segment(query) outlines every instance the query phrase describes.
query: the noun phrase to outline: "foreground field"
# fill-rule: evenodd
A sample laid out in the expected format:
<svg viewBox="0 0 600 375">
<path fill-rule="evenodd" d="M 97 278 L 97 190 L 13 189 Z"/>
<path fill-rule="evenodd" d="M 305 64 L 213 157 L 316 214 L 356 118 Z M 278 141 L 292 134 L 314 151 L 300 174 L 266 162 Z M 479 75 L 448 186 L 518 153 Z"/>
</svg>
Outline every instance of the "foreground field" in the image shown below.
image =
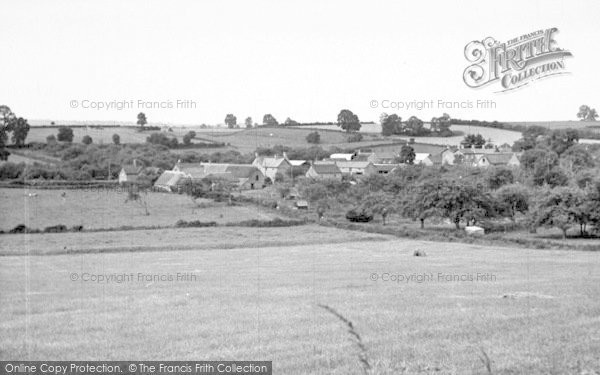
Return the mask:
<svg viewBox="0 0 600 375">
<path fill-rule="evenodd" d="M 223 208 L 224 204 L 208 202 L 200 207 L 185 195 L 162 193 L 149 193 L 144 196 L 147 201 L 150 215 L 146 215 L 144 209 L 140 204 L 133 202 L 125 203 L 128 194 L 123 190 L 113 189 L 66 190 L 9 189 L 0 189 L 0 199 L 4 213 L 0 218 L 0 230 L 7 231 L 22 223 L 31 228 L 39 229 L 60 224 L 70 226 L 81 225 L 86 229 L 94 229 L 117 228 L 123 226 L 145 227 L 150 226 L 172 226 L 179 220 L 187 220 L 214 221 L 218 223 L 225 223 L 256 219 L 269 220 L 278 217 L 270 211 L 253 206 L 238 206 Z M 60 196 L 64 191 L 65 197 Z"/>
<path fill-rule="evenodd" d="M 346 325 L 318 304 L 328 305 L 352 321 L 365 346 L 372 374 L 457 374 L 488 373 L 480 357 L 485 351 L 494 374 L 593 374 L 600 370 L 597 355 L 600 351 L 600 258 L 591 252 L 540 251 L 409 241 L 310 226 L 292 228 L 245 230 L 237 233 L 230 228 L 201 228 L 182 231 L 118 232 L 131 234 L 131 253 L 118 238 L 112 245 L 119 253 L 0 257 L 0 331 L 0 359 L 135 359 L 235 359 L 272 360 L 276 374 L 362 374 L 358 348 L 352 341 Z M 50 235 L 5 236 L 22 249 L 41 247 Z M 88 232 L 69 239 L 72 246 L 93 247 L 97 239 Z M 445 275 L 475 275 L 488 275 L 486 280 L 448 281 Z M 153 246 L 172 244 L 162 252 L 144 252 L 135 246 Z M 391 275 L 415 275 L 409 282 L 384 281 Z M 99 283 L 89 281 L 92 275 L 114 276 Z M 243 241 L 253 242 L 268 237 L 264 245 L 245 245 Z M 426 251 L 427 257 L 412 257 L 414 249 Z M 311 243 L 300 246 L 297 241 L 305 237 Z M 432 279 L 416 278 L 431 273 Z M 235 248 L 217 249 L 231 244 Z"/>
</svg>

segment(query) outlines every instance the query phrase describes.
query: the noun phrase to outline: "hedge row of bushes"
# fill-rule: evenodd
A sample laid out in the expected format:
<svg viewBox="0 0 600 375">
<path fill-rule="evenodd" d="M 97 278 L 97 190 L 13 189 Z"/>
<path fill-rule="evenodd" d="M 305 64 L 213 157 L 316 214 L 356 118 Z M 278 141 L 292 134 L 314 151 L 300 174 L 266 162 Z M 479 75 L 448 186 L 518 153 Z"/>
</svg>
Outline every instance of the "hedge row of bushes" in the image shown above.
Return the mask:
<svg viewBox="0 0 600 375">
<path fill-rule="evenodd" d="M 69 228 L 65 225 L 61 224 L 53 226 L 49 226 L 43 229 L 43 230 L 31 228 L 28 227 L 24 224 L 19 224 L 9 231 L 8 233 L 12 234 L 35 233 L 51 233 L 74 232 L 79 232 L 83 231 L 83 226 L 79 225 Z M 2 230 L 0 233 L 4 233 Z"/>
</svg>

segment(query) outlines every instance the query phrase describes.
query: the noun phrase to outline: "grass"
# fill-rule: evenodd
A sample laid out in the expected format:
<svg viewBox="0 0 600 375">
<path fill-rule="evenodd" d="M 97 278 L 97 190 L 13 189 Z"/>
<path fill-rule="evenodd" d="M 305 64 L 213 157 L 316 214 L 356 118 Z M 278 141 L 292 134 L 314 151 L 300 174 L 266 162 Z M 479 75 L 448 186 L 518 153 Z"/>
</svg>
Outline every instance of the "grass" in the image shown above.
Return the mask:
<svg viewBox="0 0 600 375">
<path fill-rule="evenodd" d="M 270 210 L 255 206 L 235 206 L 224 209 L 225 203 L 205 203 L 199 207 L 186 195 L 162 193 L 150 193 L 146 196 L 150 215 L 145 215 L 144 209 L 134 202 L 124 203 L 128 192 L 110 188 L 92 188 L 85 190 L 50 190 L 10 189 L 0 189 L 0 200 L 4 211 L 12 214 L 0 216 L 0 230 L 7 231 L 19 224 L 24 224 L 28 227 L 40 229 L 59 224 L 63 224 L 69 227 L 81 225 L 86 229 L 116 228 L 123 226 L 143 227 L 148 226 L 172 226 L 179 220 L 194 221 L 192 220 L 213 221 L 222 224 L 256 219 L 261 220 L 270 220 L 280 216 Z M 36 197 L 27 196 L 31 192 L 37 193 Z M 67 193 L 65 199 L 61 195 L 62 191 Z"/>
<path fill-rule="evenodd" d="M 54 234 L 3 237 L 2 249 L 51 249 L 64 243 L 73 248 L 92 248 L 104 240 L 107 249 L 124 247 L 121 252 L 94 254 L 79 253 L 50 256 L 0 256 L 0 332 L 0 359 L 111 360 L 134 358 L 145 360 L 239 359 L 272 360 L 275 374 L 362 374 L 363 370 L 355 342 L 344 323 L 319 305 L 328 305 L 353 325 L 368 355 L 371 374 L 457 374 L 488 373 L 481 353 L 485 353 L 494 374 L 594 373 L 598 369 L 597 354 L 600 350 L 600 259 L 592 252 L 543 251 L 408 240 L 327 228 L 305 226 L 297 228 L 200 228 L 131 232 Z M 496 281 L 437 281 L 438 273 L 454 275 L 488 273 L 496 275 Z M 399 275 L 433 274 L 435 279 L 429 282 L 393 282 L 380 280 L 384 273 Z M 114 275 L 110 282 L 71 281 L 72 274 Z M 161 245 L 166 248 L 151 253 L 131 250 Z M 188 278 L 161 281 L 158 276 L 179 274 Z M 415 249 L 425 250 L 427 257 L 413 257 Z M 373 235 L 381 241 L 359 241 Z M 116 276 L 134 274 L 129 280 Z"/>
</svg>

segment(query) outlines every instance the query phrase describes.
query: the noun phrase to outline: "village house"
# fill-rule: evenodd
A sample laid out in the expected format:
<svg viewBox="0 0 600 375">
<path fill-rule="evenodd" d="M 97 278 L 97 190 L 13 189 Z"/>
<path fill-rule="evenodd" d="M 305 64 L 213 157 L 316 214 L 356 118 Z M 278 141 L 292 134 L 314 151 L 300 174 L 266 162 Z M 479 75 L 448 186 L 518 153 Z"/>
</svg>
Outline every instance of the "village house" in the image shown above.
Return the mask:
<svg viewBox="0 0 600 375">
<path fill-rule="evenodd" d="M 434 164 L 430 158 L 432 154 L 426 153 L 415 153 L 415 158 L 413 162 L 413 164 L 417 165 L 422 164 L 420 165 L 431 166 Z"/>
<path fill-rule="evenodd" d="M 351 160 L 356 161 L 366 161 L 370 162 L 374 164 L 397 164 L 397 158 L 399 157 L 398 153 L 381 151 L 377 152 L 362 152 L 359 150 L 358 154 Z"/>
<path fill-rule="evenodd" d="M 441 159 L 442 159 L 441 164 L 452 165 L 454 164 L 455 160 L 455 152 L 458 150 L 450 148 L 447 148 L 440 153 Z"/>
<path fill-rule="evenodd" d="M 288 155 L 279 156 L 277 155 L 272 157 L 262 156 L 255 154 L 255 159 L 252 164 L 252 165 L 260 170 L 264 176 L 269 178 L 273 183 L 276 179 L 276 176 L 279 175 L 284 176 L 289 175 L 289 172 L 292 166 L 286 156 Z"/>
<path fill-rule="evenodd" d="M 156 189 L 161 191 L 172 192 L 176 191 L 178 186 L 180 186 L 180 183 L 185 177 L 183 173 L 176 171 L 164 171 L 155 182 L 154 186 Z"/>
<path fill-rule="evenodd" d="M 340 170 L 344 175 L 365 175 L 367 176 L 379 173 L 378 172 L 373 163 L 366 161 L 336 161 L 335 163 Z"/>
<path fill-rule="evenodd" d="M 129 183 L 133 183 L 137 182 L 140 173 L 143 169 L 143 167 L 137 165 L 137 160 L 134 159 L 132 165 L 124 165 L 121 169 L 119 173 L 118 180 L 119 184 Z"/>
<path fill-rule="evenodd" d="M 501 166 L 516 167 L 520 166 L 520 162 L 518 158 L 515 153 L 489 153 L 491 154 L 482 155 L 474 165 L 478 167 Z"/>
<path fill-rule="evenodd" d="M 399 164 L 373 164 L 377 173 L 378 174 L 382 175 L 386 175 L 391 173 L 401 165 Z"/>
<path fill-rule="evenodd" d="M 177 163 L 173 169 L 174 172 L 182 173 L 184 178 L 195 180 L 199 180 L 207 178 L 219 178 L 232 181 L 236 183 L 236 187 L 241 190 L 259 189 L 265 187 L 265 176 L 259 169 L 252 165 L 238 164 L 206 163 Z"/>
<path fill-rule="evenodd" d="M 323 180 L 328 179 L 342 181 L 342 172 L 335 163 L 316 163 L 311 165 L 306 173 L 306 177 L 310 178 Z"/>
</svg>

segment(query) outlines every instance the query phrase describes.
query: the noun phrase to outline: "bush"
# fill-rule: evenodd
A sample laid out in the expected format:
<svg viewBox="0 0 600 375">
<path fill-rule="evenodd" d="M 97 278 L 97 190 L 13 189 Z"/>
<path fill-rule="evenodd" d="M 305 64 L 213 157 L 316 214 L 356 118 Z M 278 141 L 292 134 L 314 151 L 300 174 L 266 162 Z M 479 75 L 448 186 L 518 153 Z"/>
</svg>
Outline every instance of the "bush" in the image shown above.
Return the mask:
<svg viewBox="0 0 600 375">
<path fill-rule="evenodd" d="M 46 137 L 46 143 L 48 144 L 52 144 L 56 143 L 56 136 L 52 134 Z"/>
<path fill-rule="evenodd" d="M 354 142 L 359 142 L 363 140 L 363 135 L 360 133 L 353 133 L 347 137 L 347 142 L 351 143 Z"/>
<path fill-rule="evenodd" d="M 82 137 L 82 143 L 88 145 L 93 143 L 93 141 L 91 137 L 92 136 L 86 135 Z"/>
<path fill-rule="evenodd" d="M 51 226 L 44 228 L 43 232 L 46 233 L 54 233 L 67 232 L 68 230 L 66 226 L 61 224 L 53 226 Z"/>
<path fill-rule="evenodd" d="M 71 128 L 62 126 L 63 127 L 59 127 L 57 137 L 58 141 L 65 142 L 72 142 L 73 140 L 74 134 L 73 136 L 73 131 Z"/>
<path fill-rule="evenodd" d="M 306 137 L 306 140 L 307 142 L 312 144 L 316 144 L 320 143 L 320 135 L 317 131 L 309 133 Z"/>
<path fill-rule="evenodd" d="M 146 142 L 148 143 L 166 146 L 166 147 L 171 148 L 177 148 L 178 144 L 178 142 L 177 138 L 172 138 L 162 133 L 155 133 L 146 138 Z"/>
<path fill-rule="evenodd" d="M 354 209 L 350 210 L 346 213 L 346 219 L 352 222 L 369 222 L 373 220 L 373 214 L 364 210 L 360 210 L 360 211 Z"/>
<path fill-rule="evenodd" d="M 112 135 L 112 140 L 115 145 L 119 145 L 120 143 L 120 136 L 116 133 Z"/>
<path fill-rule="evenodd" d="M 213 221 L 209 222 L 204 222 L 197 220 L 188 222 L 184 220 L 180 220 L 176 222 L 175 226 L 179 228 L 196 227 L 213 227 L 217 226 L 217 223 Z"/>
<path fill-rule="evenodd" d="M 0 180 L 11 179 L 16 179 L 22 176 L 25 169 L 25 164 L 23 163 L 15 164 L 17 163 L 8 162 L 0 165 Z"/>
</svg>

